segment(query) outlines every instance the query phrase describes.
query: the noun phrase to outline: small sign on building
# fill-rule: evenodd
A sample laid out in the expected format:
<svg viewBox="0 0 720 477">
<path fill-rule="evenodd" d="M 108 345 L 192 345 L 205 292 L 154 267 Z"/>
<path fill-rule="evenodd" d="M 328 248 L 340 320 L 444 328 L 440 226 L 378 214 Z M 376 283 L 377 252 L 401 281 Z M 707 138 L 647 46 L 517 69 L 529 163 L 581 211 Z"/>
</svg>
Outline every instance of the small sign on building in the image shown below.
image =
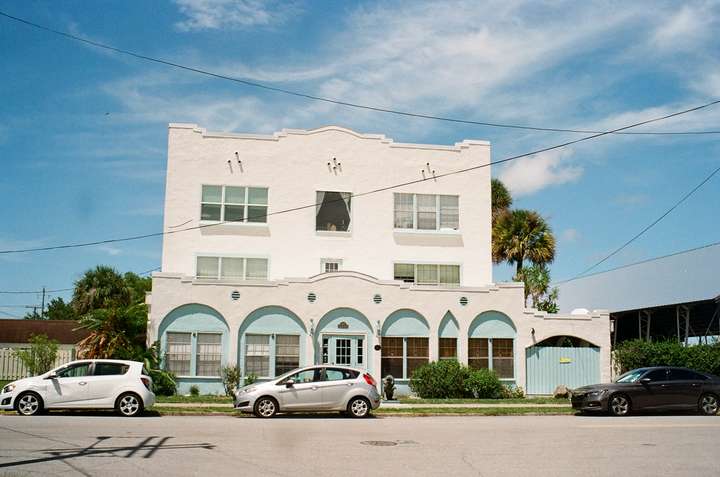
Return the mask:
<svg viewBox="0 0 720 477">
<path fill-rule="evenodd" d="M 338 326 L 339 329 L 348 329 L 349 327 L 348 323 L 344 321 L 343 321 L 339 323 Z"/>
<path fill-rule="evenodd" d="M 561 365 L 562 364 L 568 364 L 572 362 L 572 359 L 568 357 L 560 357 L 559 361 Z"/>
</svg>

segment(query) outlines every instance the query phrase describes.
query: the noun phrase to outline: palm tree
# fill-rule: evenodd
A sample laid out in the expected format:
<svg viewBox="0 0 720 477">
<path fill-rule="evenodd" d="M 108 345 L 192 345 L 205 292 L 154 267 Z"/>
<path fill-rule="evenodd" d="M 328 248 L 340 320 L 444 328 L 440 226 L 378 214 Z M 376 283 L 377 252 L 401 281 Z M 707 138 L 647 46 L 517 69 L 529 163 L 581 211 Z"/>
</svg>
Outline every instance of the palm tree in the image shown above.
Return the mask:
<svg viewBox="0 0 720 477">
<path fill-rule="evenodd" d="M 103 309 L 115 306 L 129 306 L 131 302 L 132 292 L 121 275 L 111 267 L 102 265 L 87 271 L 75 284 L 72 303 L 78 315 L 82 316 L 96 309 Z"/>
<path fill-rule="evenodd" d="M 555 240 L 550 227 L 538 212 L 521 209 L 516 209 L 500 215 L 493 226 L 492 256 L 495 263 L 506 261 L 511 265 L 516 265 L 516 276 L 521 277 L 524 260 L 540 265 L 550 263 L 554 260 L 555 250 Z"/>
<path fill-rule="evenodd" d="M 512 204 L 513 200 L 511 195 L 507 188 L 501 180 L 494 178 L 491 181 L 491 210 L 492 222 L 494 223 L 498 216 L 508 211 Z"/>
<path fill-rule="evenodd" d="M 80 356 L 85 359 L 103 359 L 107 358 L 124 359 L 135 359 L 144 347 L 145 328 L 147 319 L 147 306 L 143 304 L 137 304 L 127 307 L 114 306 L 107 308 L 93 310 L 83 316 L 80 320 L 80 327 L 89 331 L 89 335 L 77 344 Z"/>
</svg>

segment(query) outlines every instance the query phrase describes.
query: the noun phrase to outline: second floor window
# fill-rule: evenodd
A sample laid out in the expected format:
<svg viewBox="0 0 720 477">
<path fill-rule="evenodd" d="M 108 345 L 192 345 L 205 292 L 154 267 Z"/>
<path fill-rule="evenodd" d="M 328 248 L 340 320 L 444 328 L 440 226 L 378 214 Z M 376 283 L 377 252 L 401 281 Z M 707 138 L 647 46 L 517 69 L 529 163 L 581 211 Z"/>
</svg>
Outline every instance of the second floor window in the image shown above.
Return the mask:
<svg viewBox="0 0 720 477">
<path fill-rule="evenodd" d="M 268 188 L 250 187 L 207 185 L 202 185 L 201 220 L 208 221 L 239 222 L 267 223 Z"/>
<path fill-rule="evenodd" d="M 460 284 L 460 265 L 421 264 L 405 263 L 394 263 L 394 279 L 419 285 L 439 285 L 443 286 Z"/>
<path fill-rule="evenodd" d="M 398 229 L 421 230 L 457 230 L 459 226 L 459 196 L 453 195 L 415 194 L 403 193 L 394 193 L 394 227 Z"/>
<path fill-rule="evenodd" d="M 317 191 L 316 198 L 316 231 L 333 231 L 345 232 L 350 230 L 351 212 L 351 198 L 352 194 L 348 192 Z"/>
<path fill-rule="evenodd" d="M 268 259 L 264 258 L 224 257 L 209 257 L 197 256 L 196 276 L 198 279 L 249 280 L 266 280 L 268 276 Z"/>
</svg>

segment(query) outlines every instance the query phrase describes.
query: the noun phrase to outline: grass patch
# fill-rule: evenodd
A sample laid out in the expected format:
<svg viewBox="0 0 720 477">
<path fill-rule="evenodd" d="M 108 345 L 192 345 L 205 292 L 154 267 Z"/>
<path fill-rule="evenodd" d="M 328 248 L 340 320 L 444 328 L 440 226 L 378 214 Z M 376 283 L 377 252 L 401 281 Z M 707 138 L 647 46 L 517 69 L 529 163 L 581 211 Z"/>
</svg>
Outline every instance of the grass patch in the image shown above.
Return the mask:
<svg viewBox="0 0 720 477">
<path fill-rule="evenodd" d="M 13 381 L 9 380 L 0 380 L 0 390 L 6 385 L 11 382 Z"/>
<path fill-rule="evenodd" d="M 232 406 L 194 407 L 164 407 L 161 405 L 155 405 L 149 410 L 157 412 L 161 415 L 227 415 L 236 414 L 240 415 L 241 413 L 237 412 Z"/>
<path fill-rule="evenodd" d="M 174 396 L 156 396 L 156 403 L 207 403 L 211 404 L 218 403 L 231 403 L 234 401 L 231 397 L 220 395 L 212 395 L 190 396 L 172 395 Z"/>
<path fill-rule="evenodd" d="M 512 415 L 549 415 L 560 414 L 564 415 L 576 413 L 571 407 L 565 408 L 546 408 L 548 407 L 524 408 L 520 407 L 516 408 L 420 408 L 391 409 L 382 407 L 372 412 L 378 415 L 393 416 L 391 415 L 414 416 L 453 415 L 472 415 L 489 416 Z"/>
<path fill-rule="evenodd" d="M 558 399 L 550 397 L 533 397 L 531 398 L 497 399 L 431 399 L 403 398 L 399 399 L 399 403 L 406 404 L 416 405 L 427 404 L 566 404 L 570 404 L 569 399 L 564 398 Z"/>
</svg>

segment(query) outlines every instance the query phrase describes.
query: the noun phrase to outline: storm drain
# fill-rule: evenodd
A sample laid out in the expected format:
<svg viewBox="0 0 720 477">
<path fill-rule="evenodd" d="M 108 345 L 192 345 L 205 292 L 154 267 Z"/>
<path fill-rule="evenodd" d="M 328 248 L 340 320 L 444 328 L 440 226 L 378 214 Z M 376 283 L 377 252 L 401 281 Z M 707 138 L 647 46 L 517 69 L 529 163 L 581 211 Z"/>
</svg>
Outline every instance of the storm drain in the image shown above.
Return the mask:
<svg viewBox="0 0 720 477">
<path fill-rule="evenodd" d="M 361 444 L 371 446 L 396 446 L 398 442 L 392 441 L 362 441 Z"/>
</svg>

